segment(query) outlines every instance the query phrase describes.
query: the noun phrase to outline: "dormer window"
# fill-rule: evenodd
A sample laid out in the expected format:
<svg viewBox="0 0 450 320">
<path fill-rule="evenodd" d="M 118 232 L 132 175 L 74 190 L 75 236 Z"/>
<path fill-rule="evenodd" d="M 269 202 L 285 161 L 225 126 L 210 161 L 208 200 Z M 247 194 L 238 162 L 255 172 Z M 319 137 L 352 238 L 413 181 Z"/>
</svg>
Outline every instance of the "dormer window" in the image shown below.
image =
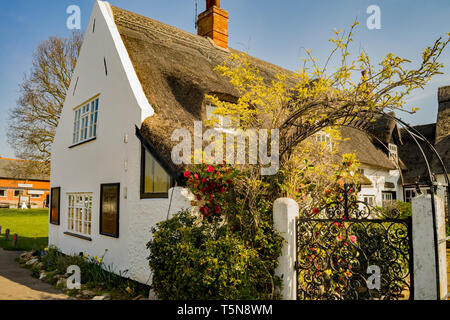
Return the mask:
<svg viewBox="0 0 450 320">
<path fill-rule="evenodd" d="M 321 131 L 314 135 L 316 142 L 324 143 L 327 147 L 328 146 L 330 153 L 333 149 L 333 145 L 332 140 L 329 134 L 325 132 Z"/>
<path fill-rule="evenodd" d="M 397 163 L 398 159 L 398 152 L 397 145 L 389 143 L 388 147 L 389 151 L 389 159 Z"/>
<path fill-rule="evenodd" d="M 230 117 L 231 116 L 223 116 L 214 114 L 214 110 L 215 111 L 217 107 L 211 104 L 207 104 L 206 107 L 206 116 L 207 120 L 213 120 L 213 119 L 217 120 L 214 125 L 215 128 L 226 129 L 228 129 L 232 127 L 232 121 Z"/>
<path fill-rule="evenodd" d="M 74 120 L 73 139 L 72 144 L 75 145 L 92 140 L 96 138 L 97 130 L 98 111 L 99 99 L 95 98 L 74 109 Z"/>
</svg>

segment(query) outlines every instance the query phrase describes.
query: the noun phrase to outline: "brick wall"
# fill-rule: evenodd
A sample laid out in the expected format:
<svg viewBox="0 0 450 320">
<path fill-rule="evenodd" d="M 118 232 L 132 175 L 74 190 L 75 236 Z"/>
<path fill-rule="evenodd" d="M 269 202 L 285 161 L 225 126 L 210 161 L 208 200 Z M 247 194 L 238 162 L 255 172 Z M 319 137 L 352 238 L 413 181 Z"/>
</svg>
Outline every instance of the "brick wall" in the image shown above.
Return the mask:
<svg viewBox="0 0 450 320">
<path fill-rule="evenodd" d="M 0 206 L 3 204 L 7 204 L 11 207 L 16 207 L 21 204 L 20 201 L 20 197 L 28 197 L 27 207 L 30 203 L 32 207 L 37 208 L 45 208 L 47 203 L 46 202 L 48 193 L 49 195 L 50 182 L 46 181 L 28 181 L 22 180 L 4 179 L 0 179 Z M 42 191 L 44 194 L 35 195 L 31 195 L 29 191 Z M 18 186 L 20 185 L 31 185 L 28 187 Z"/>
</svg>

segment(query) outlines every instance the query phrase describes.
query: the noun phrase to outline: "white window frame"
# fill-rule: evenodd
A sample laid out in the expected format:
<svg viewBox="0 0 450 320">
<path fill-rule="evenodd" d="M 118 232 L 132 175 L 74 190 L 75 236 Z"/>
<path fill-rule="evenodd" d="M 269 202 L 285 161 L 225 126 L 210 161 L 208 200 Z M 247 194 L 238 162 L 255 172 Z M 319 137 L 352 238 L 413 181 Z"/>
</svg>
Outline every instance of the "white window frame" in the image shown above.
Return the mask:
<svg viewBox="0 0 450 320">
<path fill-rule="evenodd" d="M 394 200 L 393 195 L 392 193 L 388 192 L 382 192 L 382 203 L 384 207 L 387 204 L 392 204 Z"/>
<path fill-rule="evenodd" d="M 5 194 L 3 195 L 0 194 L 0 199 L 1 198 L 6 198 L 7 196 L 8 191 L 7 193 L 8 190 L 6 189 L 0 189 L 0 193 L 2 192 Z"/>
<path fill-rule="evenodd" d="M 392 144 L 390 143 L 388 144 L 389 154 L 389 159 L 397 163 L 398 159 L 398 148 L 396 144 Z"/>
<path fill-rule="evenodd" d="M 368 205 L 373 206 L 377 203 L 376 202 L 375 195 L 363 195 L 362 197 L 364 202 Z"/>
<path fill-rule="evenodd" d="M 95 139 L 97 137 L 98 117 L 98 113 L 99 97 L 95 97 L 78 107 L 74 109 L 74 121 L 73 134 L 72 145 L 76 145 L 81 143 Z"/>
<path fill-rule="evenodd" d="M 413 198 L 417 197 L 416 196 L 416 192 L 415 188 L 406 188 L 405 191 L 405 202 L 407 202 L 411 203 Z"/>
<path fill-rule="evenodd" d="M 68 202 L 67 207 L 67 229 L 69 232 L 85 236 L 90 236 L 92 233 L 92 209 L 93 193 L 67 193 L 67 198 Z"/>
<path fill-rule="evenodd" d="M 327 133 L 323 131 L 318 131 L 314 136 L 316 142 L 323 143 L 327 145 L 329 149 L 330 152 L 333 151 L 333 144 L 331 136 Z"/>
</svg>

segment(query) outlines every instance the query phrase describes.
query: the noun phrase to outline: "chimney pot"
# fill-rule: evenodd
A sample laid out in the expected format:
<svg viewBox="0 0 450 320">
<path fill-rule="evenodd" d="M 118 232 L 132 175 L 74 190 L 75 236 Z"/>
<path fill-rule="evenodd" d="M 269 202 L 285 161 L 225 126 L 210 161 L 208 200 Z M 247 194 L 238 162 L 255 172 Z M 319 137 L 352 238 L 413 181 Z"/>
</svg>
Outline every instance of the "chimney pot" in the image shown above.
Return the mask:
<svg viewBox="0 0 450 320">
<path fill-rule="evenodd" d="M 208 37 L 212 39 L 215 43 L 217 45 L 223 48 L 228 48 L 228 18 L 229 20 L 228 12 L 220 8 L 220 0 L 206 0 L 206 10 L 198 16 L 198 35 Z"/>
<path fill-rule="evenodd" d="M 208 10 L 212 7 L 215 6 L 219 8 L 220 8 L 220 0 L 207 0 L 206 9 L 207 10 Z"/>
</svg>

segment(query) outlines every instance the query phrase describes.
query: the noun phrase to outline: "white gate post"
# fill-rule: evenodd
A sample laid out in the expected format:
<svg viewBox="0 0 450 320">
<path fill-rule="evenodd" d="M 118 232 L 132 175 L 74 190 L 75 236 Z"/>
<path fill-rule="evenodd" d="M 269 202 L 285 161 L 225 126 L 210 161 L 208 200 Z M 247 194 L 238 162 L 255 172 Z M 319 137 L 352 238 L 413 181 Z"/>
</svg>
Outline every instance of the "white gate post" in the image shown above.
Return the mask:
<svg viewBox="0 0 450 320">
<path fill-rule="evenodd" d="M 283 300 L 296 300 L 297 296 L 297 276 L 295 268 L 295 263 L 297 258 L 296 241 L 296 217 L 298 217 L 299 209 L 297 202 L 289 198 L 280 198 L 275 201 L 273 208 L 274 228 L 282 235 L 285 240 L 282 250 L 282 254 L 279 258 L 279 264 L 275 271 L 275 275 L 282 277 L 283 286 L 281 294 Z"/>
<path fill-rule="evenodd" d="M 437 300 L 436 261 L 432 211 L 431 204 L 431 195 L 422 195 L 412 199 L 412 224 L 414 267 L 414 300 Z M 446 251 L 445 222 L 443 200 L 438 196 L 434 195 L 435 203 L 438 249 L 439 273 L 440 293 L 441 299 L 445 298 L 447 294 L 447 274 Z"/>
</svg>

